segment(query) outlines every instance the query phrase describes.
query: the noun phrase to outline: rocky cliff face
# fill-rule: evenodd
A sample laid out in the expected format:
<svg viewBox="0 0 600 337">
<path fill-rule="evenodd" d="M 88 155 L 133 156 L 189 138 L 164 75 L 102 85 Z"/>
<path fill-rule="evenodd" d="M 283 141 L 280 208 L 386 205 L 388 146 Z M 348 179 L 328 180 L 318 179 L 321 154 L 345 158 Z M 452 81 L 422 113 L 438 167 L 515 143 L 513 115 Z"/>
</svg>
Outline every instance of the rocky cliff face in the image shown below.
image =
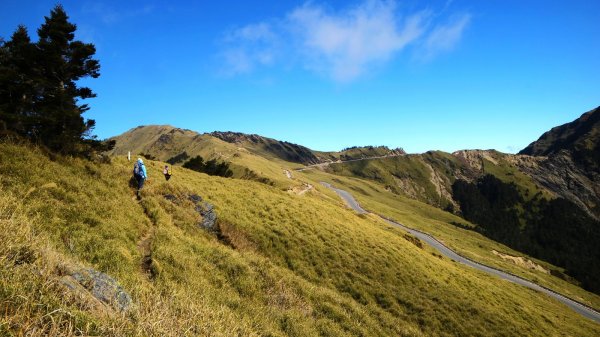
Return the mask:
<svg viewBox="0 0 600 337">
<path fill-rule="evenodd" d="M 583 209 L 590 215 L 599 220 L 600 216 L 600 176 L 598 172 L 581 165 L 575 160 L 570 152 L 566 150 L 562 150 L 549 156 L 537 156 L 504 154 L 493 151 L 471 150 L 465 150 L 452 153 L 464 166 L 459 170 L 449 170 L 452 180 L 459 179 L 471 182 L 487 173 L 494 174 L 494 170 L 485 170 L 484 163 L 488 162 L 497 167 L 514 168 L 528 177 L 540 188 L 546 190 L 551 195 L 564 198 L 573 202 Z M 506 175 L 510 176 L 516 174 L 508 171 Z M 451 194 L 451 190 L 446 184 L 446 188 Z M 441 195 L 446 196 L 447 192 Z M 518 184 L 518 181 L 513 181 Z"/>
<path fill-rule="evenodd" d="M 320 163 L 321 161 L 312 150 L 303 146 L 291 143 L 285 141 L 281 141 L 253 134 L 247 134 L 235 132 L 212 132 L 210 135 L 229 143 L 235 144 L 259 155 L 281 159 L 286 161 L 298 163 L 307 165 Z"/>
<path fill-rule="evenodd" d="M 258 143 L 265 142 L 268 138 L 263 137 L 255 134 L 247 134 L 236 132 L 227 131 L 227 132 L 216 131 L 209 134 L 212 136 L 218 138 L 226 142 L 231 143 L 238 143 L 240 144 L 244 142 Z"/>
<path fill-rule="evenodd" d="M 528 165 L 526 161 L 517 161 L 518 167 L 532 177 L 540 184 L 558 195 L 574 202 L 596 218 L 600 220 L 600 107 L 583 114 L 580 118 L 572 122 L 556 127 L 545 133 L 537 140 L 521 151 L 520 154 L 538 156 L 545 156 L 535 165 Z"/>
<path fill-rule="evenodd" d="M 569 200 L 575 203 L 596 219 L 600 219 L 600 179 L 597 172 L 590 172 L 576 163 L 570 153 L 565 150 L 547 157 L 539 157 L 515 156 L 514 161 L 515 165 L 523 172 L 532 178 L 540 185 L 556 195 Z"/>
</svg>

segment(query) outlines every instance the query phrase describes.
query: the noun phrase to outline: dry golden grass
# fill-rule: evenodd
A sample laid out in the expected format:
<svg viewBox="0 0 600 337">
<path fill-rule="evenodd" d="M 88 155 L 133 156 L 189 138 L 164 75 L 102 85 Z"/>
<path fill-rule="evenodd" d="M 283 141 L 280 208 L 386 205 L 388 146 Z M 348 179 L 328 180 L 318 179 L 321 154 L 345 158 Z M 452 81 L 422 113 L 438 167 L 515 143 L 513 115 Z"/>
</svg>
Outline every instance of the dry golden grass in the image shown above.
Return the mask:
<svg viewBox="0 0 600 337">
<path fill-rule="evenodd" d="M 563 335 L 592 336 L 599 334 L 599 326 L 549 298 L 433 255 L 429 249 L 421 249 L 404 238 L 405 233 L 369 216 L 360 216 L 344 208 L 336 197 L 326 192 L 310 192 L 300 196 L 256 182 L 213 177 L 182 169 L 177 170 L 169 182 L 165 182 L 161 173 L 163 163 L 148 161 L 149 178 L 140 203 L 134 199 L 134 190 L 128 186 L 132 166 L 123 158 L 114 158 L 112 164 L 91 163 L 80 159 L 58 158 L 52 161 L 35 149 L 0 143 L 0 208 L 2 216 L 2 247 L 0 251 L 0 303 L 6 304 L 0 323 L 1 334 L 29 335 L 178 336 L 313 336 L 530 335 L 534 336 Z M 132 295 L 135 306 L 125 315 L 95 311 L 91 300 L 68 295 L 58 282 L 60 265 L 65 263 L 92 267 L 113 277 Z M 222 229 L 222 235 L 215 235 L 198 228 L 199 216 L 187 196 L 196 193 L 215 206 Z M 151 239 L 152 275 L 147 274 L 142 261 L 146 253 L 140 247 L 140 241 Z M 33 257 L 14 264 L 15 247 L 21 247 Z"/>
<path fill-rule="evenodd" d="M 396 220 L 410 227 L 423 231 L 432 235 L 460 254 L 474 260 L 514 274 L 537 283 L 595 308 L 600 308 L 600 297 L 560 278 L 551 275 L 543 271 L 522 267 L 493 253 L 495 251 L 514 256 L 520 256 L 533 262 L 547 270 L 554 269 L 562 272 L 564 269 L 526 255 L 485 237 L 479 233 L 459 228 L 450 223 L 457 222 L 467 226 L 473 226 L 469 222 L 457 216 L 421 202 L 388 192 L 381 186 L 373 182 L 352 178 L 335 176 L 319 171 L 308 171 L 298 176 L 309 181 L 325 181 L 350 191 L 365 209 Z M 332 198 L 336 198 L 334 193 L 323 188 L 319 189 Z"/>
</svg>

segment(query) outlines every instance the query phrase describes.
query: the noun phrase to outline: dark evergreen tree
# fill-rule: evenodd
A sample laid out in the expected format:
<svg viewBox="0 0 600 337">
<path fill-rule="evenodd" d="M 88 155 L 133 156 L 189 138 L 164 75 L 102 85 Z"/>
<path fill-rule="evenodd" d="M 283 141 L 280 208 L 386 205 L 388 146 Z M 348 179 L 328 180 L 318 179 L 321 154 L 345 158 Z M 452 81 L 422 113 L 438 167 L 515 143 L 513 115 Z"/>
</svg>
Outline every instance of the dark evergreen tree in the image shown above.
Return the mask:
<svg viewBox="0 0 600 337">
<path fill-rule="evenodd" d="M 199 155 L 190 159 L 182 165 L 184 166 L 182 167 L 211 175 L 213 175 L 225 177 L 229 177 L 233 176 L 233 172 L 229 168 L 229 164 L 225 162 L 218 163 L 216 159 L 212 159 L 206 162 L 204 162 L 203 158 Z"/>
<path fill-rule="evenodd" d="M 192 158 L 183 164 L 183 167 L 186 168 L 200 172 L 204 172 L 205 168 L 204 161 L 202 157 L 198 155 L 198 156 Z"/>
<path fill-rule="evenodd" d="M 34 104 L 37 94 L 37 85 L 35 71 L 33 64 L 36 58 L 36 50 L 35 46 L 31 41 L 26 28 L 21 25 L 16 30 L 9 41 L 3 44 L 0 48 L 0 120 L 2 120 L 5 128 L 15 133 L 22 135 L 26 135 L 31 132 L 33 121 L 35 120 L 34 111 Z"/>
<path fill-rule="evenodd" d="M 42 93 L 40 101 L 37 107 L 41 123 L 38 137 L 48 146 L 53 149 L 69 152 L 74 152 L 84 137 L 89 136 L 95 124 L 94 120 L 84 120 L 82 114 L 89 109 L 88 104 L 79 104 L 79 100 L 96 97 L 90 88 L 77 86 L 76 81 L 85 77 L 97 78 L 99 74 L 100 63 L 92 58 L 95 53 L 95 47 L 91 44 L 87 44 L 80 41 L 74 41 L 74 33 L 77 27 L 68 21 L 68 17 L 62 6 L 58 5 L 51 12 L 50 16 L 45 18 L 45 22 L 38 30 L 39 40 L 37 44 L 39 52 L 43 57 L 39 58 L 41 74 L 40 78 Z"/>
<path fill-rule="evenodd" d="M 459 202 L 462 215 L 466 219 L 477 224 L 475 230 L 491 238 L 536 257 L 565 268 L 568 274 L 579 280 L 584 288 L 600 294 L 600 223 L 575 204 L 565 199 L 559 198 L 547 200 L 539 194 L 527 201 L 522 197 L 514 184 L 506 183 L 491 175 L 487 175 L 471 183 L 459 179 L 452 186 L 454 198 Z"/>
<path fill-rule="evenodd" d="M 210 160 L 205 163 L 205 167 L 204 172 L 210 175 L 217 175 L 218 171 L 218 165 L 216 160 L 215 159 L 211 159 L 213 160 Z"/>
<path fill-rule="evenodd" d="M 95 120 L 85 120 L 81 115 L 89 109 L 88 104 L 82 104 L 81 100 L 96 97 L 90 88 L 77 86 L 77 81 L 86 77 L 98 78 L 100 66 L 98 60 L 93 59 L 95 48 L 92 44 L 74 40 L 76 25 L 72 24 L 62 6 L 56 5 L 38 31 L 39 42 L 32 43 L 25 27 L 19 26 L 9 41 L 0 44 L 0 130 L 3 126 L 7 131 L 26 137 L 59 152 L 76 154 L 84 152 L 90 149 L 105 150 L 111 147 L 110 143 L 103 144 L 95 139 L 90 133 L 95 125 Z"/>
</svg>

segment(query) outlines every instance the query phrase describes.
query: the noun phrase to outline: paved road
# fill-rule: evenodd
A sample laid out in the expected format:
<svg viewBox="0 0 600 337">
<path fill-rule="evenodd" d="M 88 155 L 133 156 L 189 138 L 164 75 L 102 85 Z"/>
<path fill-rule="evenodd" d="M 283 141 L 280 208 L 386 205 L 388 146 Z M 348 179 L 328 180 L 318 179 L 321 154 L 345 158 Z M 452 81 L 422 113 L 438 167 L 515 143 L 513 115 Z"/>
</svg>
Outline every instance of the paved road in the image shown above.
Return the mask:
<svg viewBox="0 0 600 337">
<path fill-rule="evenodd" d="M 380 215 L 379 216 L 389 224 L 403 229 L 436 249 L 443 255 L 453 260 L 474 268 L 499 277 L 501 278 L 524 286 L 546 294 L 554 298 L 568 306 L 583 316 L 600 323 L 600 313 L 576 301 L 529 281 L 519 277 L 476 262 L 462 256 L 453 251 L 432 236 L 423 232 L 407 227 L 399 223 L 390 220 Z M 363 214 L 368 212 L 361 207 L 351 194 L 344 190 L 338 189 L 327 183 L 322 182 L 323 185 L 335 191 L 346 203 L 346 204 L 357 212 Z"/>
</svg>

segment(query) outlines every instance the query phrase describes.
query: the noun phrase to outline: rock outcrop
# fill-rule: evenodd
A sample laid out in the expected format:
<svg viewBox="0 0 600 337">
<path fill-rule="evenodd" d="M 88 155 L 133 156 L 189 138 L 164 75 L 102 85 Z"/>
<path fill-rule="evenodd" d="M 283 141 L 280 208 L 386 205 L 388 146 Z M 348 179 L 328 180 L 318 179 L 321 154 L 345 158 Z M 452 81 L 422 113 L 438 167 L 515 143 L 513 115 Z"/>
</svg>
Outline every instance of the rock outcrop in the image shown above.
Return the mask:
<svg viewBox="0 0 600 337">
<path fill-rule="evenodd" d="M 70 266 L 61 266 L 61 272 L 63 275 L 61 279 L 62 284 L 76 295 L 84 297 L 91 297 L 118 312 L 126 312 L 131 308 L 132 304 L 131 296 L 127 293 L 117 281 L 108 275 L 90 268 L 86 268 L 68 265 Z"/>
<path fill-rule="evenodd" d="M 204 201 L 202 197 L 196 194 L 190 194 L 185 197 L 194 204 L 194 210 L 203 218 L 196 224 L 201 228 L 208 231 L 217 234 L 221 233 L 217 221 L 217 215 L 213 205 L 205 201 Z M 176 203 L 180 202 L 179 198 L 172 194 L 168 194 L 163 197 L 172 202 Z"/>
<path fill-rule="evenodd" d="M 519 154 L 546 157 L 536 168 L 519 166 L 543 186 L 559 195 L 576 203 L 597 219 L 600 219 L 600 107 L 585 113 L 574 121 L 556 127 L 545 133 L 537 140 L 521 151 Z"/>
<path fill-rule="evenodd" d="M 523 172 L 532 178 L 536 183 L 550 191 L 556 195 L 571 201 L 583 209 L 590 215 L 600 221 L 600 175 L 596 172 L 586 170 L 575 162 L 572 157 L 568 152 L 564 150 L 548 157 L 544 157 L 514 156 L 514 164 Z"/>
<path fill-rule="evenodd" d="M 202 228 L 209 231 L 217 233 L 219 229 L 217 225 L 217 215 L 212 204 L 204 201 L 199 196 L 191 195 L 189 200 L 195 200 L 191 197 L 197 197 L 195 203 L 196 204 L 194 209 L 202 216 L 202 220 L 197 224 Z"/>
</svg>

